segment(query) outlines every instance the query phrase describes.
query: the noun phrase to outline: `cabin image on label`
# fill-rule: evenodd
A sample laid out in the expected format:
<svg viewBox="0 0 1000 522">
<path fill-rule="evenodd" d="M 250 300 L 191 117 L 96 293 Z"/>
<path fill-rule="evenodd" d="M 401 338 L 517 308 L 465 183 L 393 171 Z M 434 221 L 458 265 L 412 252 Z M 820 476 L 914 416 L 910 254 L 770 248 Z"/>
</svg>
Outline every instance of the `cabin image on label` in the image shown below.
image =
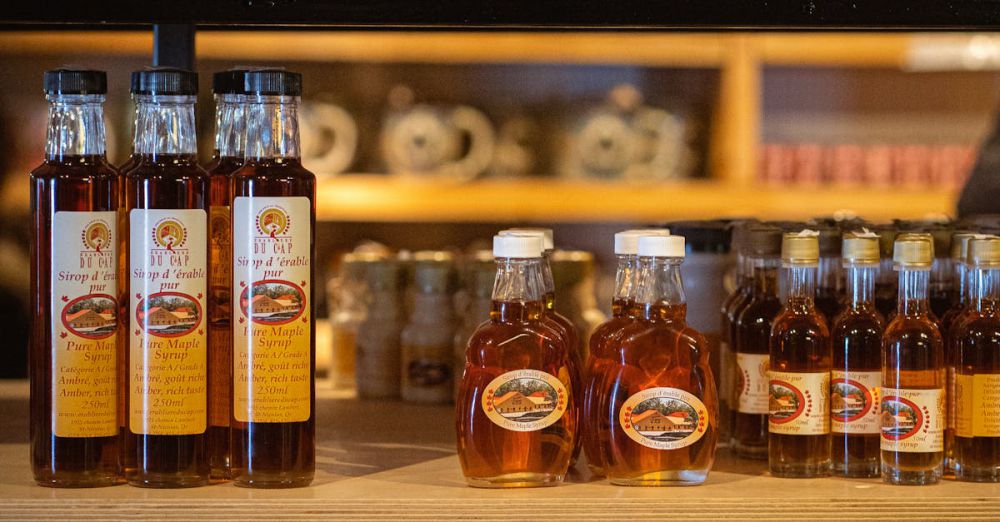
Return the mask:
<svg viewBox="0 0 1000 522">
<path fill-rule="evenodd" d="M 858 396 L 854 394 L 843 396 L 837 393 L 831 394 L 831 411 L 837 413 L 859 411 L 864 408 L 864 401 Z"/>
<path fill-rule="evenodd" d="M 548 412 L 555 409 L 555 405 L 551 400 L 548 394 L 542 391 L 538 391 L 526 396 L 516 391 L 511 391 L 495 399 L 494 404 L 496 409 L 501 415 L 515 417 L 528 413 L 543 412 Z"/>
<path fill-rule="evenodd" d="M 916 420 L 907 412 L 900 412 L 897 416 L 887 411 L 882 413 L 882 428 L 887 430 L 898 429 L 908 430 L 913 428 L 916 424 Z"/>
<path fill-rule="evenodd" d="M 772 396 L 769 401 L 769 408 L 771 412 L 785 412 L 790 413 L 796 411 L 797 406 L 794 400 L 789 397 L 784 397 L 776 398 Z"/>
<path fill-rule="evenodd" d="M 191 308 L 185 307 L 177 308 L 173 312 L 161 307 L 154 307 L 147 310 L 145 315 L 146 321 L 150 329 L 161 329 L 181 325 L 186 325 L 194 323 L 197 319 L 196 315 Z"/>
<path fill-rule="evenodd" d="M 109 309 L 99 311 L 89 310 L 82 310 L 66 316 L 66 322 L 72 328 L 79 331 L 83 331 L 95 329 L 107 326 L 111 326 L 115 324 L 115 319 L 113 310 Z"/>
<path fill-rule="evenodd" d="M 636 430 L 644 434 L 649 433 L 654 434 L 684 432 L 689 432 L 694 430 L 695 426 L 694 422 L 687 413 L 679 411 L 664 415 L 654 408 L 643 412 L 637 415 L 632 418 L 632 423 Z"/>
<path fill-rule="evenodd" d="M 278 313 L 299 311 L 300 303 L 296 301 L 294 296 L 290 295 L 286 295 L 274 298 L 262 294 L 253 297 L 252 304 L 252 313 L 255 315 L 268 315 Z"/>
</svg>

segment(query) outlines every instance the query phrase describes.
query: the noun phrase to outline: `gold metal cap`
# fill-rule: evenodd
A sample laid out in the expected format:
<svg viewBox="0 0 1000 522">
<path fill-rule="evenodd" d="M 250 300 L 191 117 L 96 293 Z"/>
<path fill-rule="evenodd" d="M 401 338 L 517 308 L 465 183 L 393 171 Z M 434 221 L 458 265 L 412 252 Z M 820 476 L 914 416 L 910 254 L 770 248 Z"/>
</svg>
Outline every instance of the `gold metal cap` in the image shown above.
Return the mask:
<svg viewBox="0 0 1000 522">
<path fill-rule="evenodd" d="M 950 256 L 954 261 L 964 263 L 967 261 L 969 244 L 970 240 L 977 236 L 982 237 L 982 235 L 974 232 L 955 232 L 952 236 L 950 248 Z"/>
<path fill-rule="evenodd" d="M 972 238 L 968 244 L 968 263 L 973 266 L 980 268 L 1000 268 L 1000 237 L 992 236 Z"/>
<path fill-rule="evenodd" d="M 855 265 L 878 265 L 880 262 L 880 240 L 879 235 L 869 231 L 865 230 L 858 232 L 849 232 L 844 235 L 842 253 L 843 263 Z"/>
<path fill-rule="evenodd" d="M 784 264 L 802 266 L 817 265 L 819 261 L 819 243 L 818 232 L 810 230 L 802 230 L 804 231 L 793 233 L 787 233 L 783 234 L 781 259 Z"/>
<path fill-rule="evenodd" d="M 934 243 L 933 238 L 930 234 L 924 233 L 904 233 L 897 236 L 894 244 L 893 261 L 897 268 L 910 268 L 927 269 L 931 268 L 934 257 Z"/>
</svg>

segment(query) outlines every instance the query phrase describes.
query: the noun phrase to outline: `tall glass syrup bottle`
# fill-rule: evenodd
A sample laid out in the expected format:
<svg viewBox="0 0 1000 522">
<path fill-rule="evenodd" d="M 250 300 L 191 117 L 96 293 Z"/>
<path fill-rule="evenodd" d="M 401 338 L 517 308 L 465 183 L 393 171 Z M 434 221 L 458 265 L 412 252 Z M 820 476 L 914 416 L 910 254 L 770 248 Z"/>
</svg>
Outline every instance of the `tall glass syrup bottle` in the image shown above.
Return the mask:
<svg viewBox="0 0 1000 522">
<path fill-rule="evenodd" d="M 832 349 L 828 327 L 823 316 L 815 306 L 814 298 L 819 254 L 818 237 L 809 230 L 798 233 L 785 233 L 782 245 L 782 310 L 774 320 L 770 337 L 769 384 L 769 466 L 772 476 L 802 478 L 828 475 L 831 470 L 830 403 L 830 374 L 832 367 Z"/>
<path fill-rule="evenodd" d="M 752 290 L 749 300 L 736 318 L 733 340 L 736 364 L 735 384 L 736 406 L 731 444 L 735 453 L 742 458 L 766 459 L 768 454 L 768 392 L 769 342 L 772 323 L 781 308 L 778 292 L 778 271 L 780 260 L 782 233 L 779 228 L 768 225 L 751 226 L 747 233 L 747 252 L 753 272 Z"/>
<path fill-rule="evenodd" d="M 608 417 L 599 428 L 608 432 L 599 435 L 607 461 L 607 475 L 612 484 L 632 486 L 695 485 L 704 482 L 712 465 L 718 436 L 718 399 L 709 360 L 709 345 L 703 336 L 686 324 L 686 302 L 680 269 L 685 253 L 684 239 L 679 236 L 644 236 L 639 238 L 638 254 L 644 265 L 636 293 L 637 319 L 624 328 L 616 345 L 609 350 L 610 357 L 600 391 L 599 413 Z"/>
<path fill-rule="evenodd" d="M 107 90 L 106 74 L 102 71 L 61 69 L 44 73 L 44 89 L 49 103 L 45 161 L 31 172 L 32 243 L 30 276 L 33 316 L 29 345 L 30 367 L 30 429 L 31 463 L 35 481 L 42 486 L 65 487 L 107 486 L 116 483 L 119 477 L 117 355 L 118 346 L 117 281 L 117 233 L 118 173 L 107 163 L 103 104 Z"/>
<path fill-rule="evenodd" d="M 955 371 L 955 433 L 953 451 L 955 476 L 958 480 L 978 482 L 1000 482 L 1000 237 L 971 239 L 968 258 L 976 294 L 971 299 L 972 315 L 958 327 L 954 335 L 957 349 L 954 357 Z"/>
<path fill-rule="evenodd" d="M 243 164 L 245 132 L 244 123 L 245 83 L 245 70 L 230 70 L 213 74 L 213 90 L 215 101 L 215 146 L 212 160 L 207 169 L 209 176 L 209 261 L 211 268 L 208 295 L 209 366 L 211 370 L 208 381 L 209 391 L 207 445 L 212 479 L 229 478 L 231 454 L 230 447 L 232 325 L 232 270 L 230 188 L 231 174 Z"/>
<path fill-rule="evenodd" d="M 736 319 L 749 302 L 752 294 L 753 284 L 751 258 L 748 254 L 746 235 L 750 223 L 742 222 L 735 225 L 732 231 L 731 250 L 735 252 L 735 289 L 723 302 L 720 312 L 720 377 L 719 395 L 720 399 L 720 436 L 729 441 L 732 435 L 732 426 L 736 412 L 736 368 L 734 348 L 736 335 Z"/>
<path fill-rule="evenodd" d="M 577 434 L 577 417 L 573 414 L 576 398 L 573 394 L 571 347 L 545 316 L 545 296 L 541 239 L 533 236 L 494 236 L 494 249 L 497 271 L 489 322 L 482 324 L 468 341 L 465 367 L 456 407 L 456 424 L 458 455 L 467 482 L 470 486 L 491 488 L 547 486 L 562 482 L 570 463 Z"/>
<path fill-rule="evenodd" d="M 830 403 L 833 469 L 835 474 L 850 477 L 876 477 L 880 470 L 880 444 L 879 387 L 881 383 L 881 344 L 885 321 L 874 306 L 874 289 L 880 263 L 879 237 L 871 232 L 845 233 L 842 250 L 843 266 L 846 272 L 847 306 L 835 320 L 831 332 L 833 351 L 833 369 L 831 373 Z"/>
<path fill-rule="evenodd" d="M 233 314 L 233 384 L 232 477 L 238 486 L 269 488 L 298 487 L 312 483 L 315 467 L 315 433 L 314 380 L 315 376 L 314 283 L 315 176 L 301 166 L 299 140 L 298 111 L 302 89 L 302 75 L 282 70 L 257 70 L 246 73 L 246 149 L 244 165 L 232 174 L 233 274 L 234 309 Z"/>
<path fill-rule="evenodd" d="M 953 233 L 950 251 L 954 275 L 955 301 L 940 319 L 939 326 L 944 345 L 944 354 L 946 370 L 946 394 L 945 455 L 944 474 L 954 474 L 954 462 L 953 455 L 955 428 L 955 393 L 956 355 L 958 351 L 958 339 L 956 335 L 960 325 L 968 316 L 975 314 L 975 307 L 970 305 L 972 298 L 971 271 L 967 264 L 968 248 L 971 240 L 977 237 L 987 237 L 979 234 L 968 232 Z"/>
<path fill-rule="evenodd" d="M 611 362 L 609 358 L 614 341 L 627 325 L 636 318 L 635 299 L 635 292 L 638 275 L 638 238 L 644 234 L 670 235 L 667 229 L 650 229 L 648 230 L 628 230 L 614 234 L 614 250 L 617 261 L 615 291 L 612 302 L 612 317 L 594 330 L 589 342 L 590 347 L 581 408 L 581 433 L 589 467 L 594 475 L 605 476 L 606 460 L 602 450 L 603 442 L 598 439 L 598 433 L 607 433 L 610 428 L 605 417 L 595 407 L 602 399 L 599 392 L 603 391 L 602 385 L 605 371 Z"/>
<path fill-rule="evenodd" d="M 208 274 L 207 195 L 207 174 L 197 163 L 195 112 L 197 74 L 178 69 L 149 69 L 133 73 L 131 90 L 139 107 L 135 142 L 136 164 L 126 175 L 126 203 L 129 237 L 127 291 L 128 303 L 123 321 L 123 343 L 126 338 L 127 393 L 126 478 L 131 485 L 147 487 L 187 487 L 207 484 L 209 473 L 205 436 L 207 425 L 207 336 L 205 318 Z"/>
<path fill-rule="evenodd" d="M 908 233 L 897 236 L 894 247 L 894 259 L 899 275 L 899 296 L 896 314 L 888 324 L 883 339 L 881 405 L 881 473 L 885 482 L 893 484 L 935 484 L 942 474 L 943 454 L 943 435 L 945 424 L 945 373 L 942 341 L 938 328 L 932 318 L 928 298 L 929 277 L 933 259 L 933 243 L 930 235 Z"/>
</svg>

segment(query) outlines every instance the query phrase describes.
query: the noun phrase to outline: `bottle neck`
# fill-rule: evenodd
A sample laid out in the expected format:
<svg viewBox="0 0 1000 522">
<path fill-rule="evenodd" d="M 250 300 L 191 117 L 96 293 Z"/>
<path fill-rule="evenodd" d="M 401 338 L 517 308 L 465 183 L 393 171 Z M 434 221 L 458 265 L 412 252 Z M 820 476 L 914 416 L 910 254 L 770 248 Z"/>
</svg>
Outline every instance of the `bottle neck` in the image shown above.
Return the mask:
<svg viewBox="0 0 1000 522">
<path fill-rule="evenodd" d="M 230 157 L 243 159 L 245 152 L 245 143 L 246 135 L 244 125 L 245 120 L 243 96 L 234 94 L 215 95 L 216 108 L 215 117 L 215 149 L 217 157 Z"/>
<path fill-rule="evenodd" d="M 818 269 L 816 265 L 799 266 L 794 264 L 782 267 L 781 303 L 787 308 L 806 310 L 813 308 L 816 290 L 816 282 Z"/>
<path fill-rule="evenodd" d="M 955 284 L 957 292 L 957 301 L 960 306 L 966 306 L 970 301 L 970 295 L 968 291 L 968 286 L 969 271 L 967 265 L 962 262 L 953 262 L 953 269 Z"/>
<path fill-rule="evenodd" d="M 777 296 L 778 292 L 778 270 L 780 263 L 776 258 L 764 257 L 766 258 L 753 258 L 752 264 L 753 270 L 752 292 L 755 297 L 760 297 Z"/>
<path fill-rule="evenodd" d="M 828 294 L 837 292 L 841 287 L 841 260 L 837 257 L 821 257 L 819 261 L 817 276 L 817 287 Z"/>
<path fill-rule="evenodd" d="M 277 160 L 298 160 L 300 156 L 298 111 L 300 98 L 292 96 L 268 96 L 252 95 L 246 97 L 245 114 L 246 133 L 245 156 L 248 161 Z"/>
<path fill-rule="evenodd" d="M 682 318 L 686 300 L 680 268 L 683 261 L 682 258 L 651 257 L 642 259 L 643 269 L 636 290 L 636 305 L 645 312 L 641 315 L 650 320 L 661 319 L 674 319 L 675 312 L 679 310 Z"/>
<path fill-rule="evenodd" d="M 874 308 L 874 288 L 879 269 L 879 265 L 848 265 L 846 268 L 846 289 L 850 307 L 857 310 Z"/>
<path fill-rule="evenodd" d="M 544 292 L 543 298 L 546 310 L 550 311 L 554 311 L 555 307 L 555 290 L 554 277 L 552 271 L 550 259 L 551 251 L 545 251 L 541 260 L 542 281 Z"/>
<path fill-rule="evenodd" d="M 615 317 L 624 317 L 627 313 L 630 303 L 634 301 L 637 276 L 638 272 L 637 268 L 637 256 L 633 255 L 617 255 L 617 264 L 615 290 L 612 305 L 612 315 Z"/>
<path fill-rule="evenodd" d="M 898 283 L 899 289 L 897 307 L 898 313 L 906 316 L 926 315 L 929 311 L 928 292 L 930 276 L 930 270 L 923 269 L 900 268 L 898 276 Z"/>
<path fill-rule="evenodd" d="M 951 258 L 935 258 L 931 270 L 929 284 L 930 289 L 935 292 L 935 295 L 942 294 L 950 292 L 952 288 L 953 272 L 953 266 Z"/>
<path fill-rule="evenodd" d="M 492 295 L 493 307 L 493 316 L 503 321 L 521 321 L 537 318 L 544 308 L 545 294 L 543 272 L 543 260 L 539 258 L 496 258 L 497 271 Z"/>
<path fill-rule="evenodd" d="M 104 95 L 48 95 L 49 106 L 46 139 L 46 159 L 52 161 L 61 161 L 66 158 L 77 156 L 103 156 L 106 152 L 106 132 L 103 105 L 105 99 Z"/>
<path fill-rule="evenodd" d="M 1000 303 L 1000 268 L 987 267 L 989 268 L 977 268 L 973 269 L 973 276 L 976 280 L 976 293 L 973 303 L 977 311 L 982 313 L 989 312 L 996 312 Z"/>
<path fill-rule="evenodd" d="M 151 156 L 155 160 L 159 155 L 182 156 L 195 156 L 197 152 L 197 140 L 195 120 L 195 96 L 135 95 L 137 107 L 133 145 L 135 155 Z"/>
</svg>

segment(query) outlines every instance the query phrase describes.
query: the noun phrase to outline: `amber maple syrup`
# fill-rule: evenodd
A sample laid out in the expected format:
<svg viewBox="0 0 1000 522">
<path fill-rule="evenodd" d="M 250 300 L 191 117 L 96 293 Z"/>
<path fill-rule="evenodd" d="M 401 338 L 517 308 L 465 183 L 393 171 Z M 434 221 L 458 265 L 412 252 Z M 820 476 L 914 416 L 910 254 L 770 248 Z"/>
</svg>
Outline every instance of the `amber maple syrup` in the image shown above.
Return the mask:
<svg viewBox="0 0 1000 522">
<path fill-rule="evenodd" d="M 38 485 L 58 487 L 90 487 L 116 484 L 120 475 L 117 367 L 118 363 L 117 306 L 117 233 L 118 173 L 107 163 L 103 104 L 107 87 L 105 72 L 84 70 L 57 70 L 44 73 L 45 92 L 49 103 L 45 161 L 31 173 L 31 203 L 33 240 L 31 244 L 31 288 L 33 315 L 30 338 L 30 429 L 31 467 Z M 55 277 L 59 273 L 75 274 L 75 278 Z"/>
<path fill-rule="evenodd" d="M 968 263 L 975 293 L 970 300 L 970 314 L 954 332 L 956 350 L 953 360 L 955 367 L 955 411 L 953 456 L 955 477 L 959 480 L 978 482 L 1000 482 L 1000 237 L 980 237 L 970 240 L 968 248 Z"/>
<path fill-rule="evenodd" d="M 942 474 L 945 415 L 945 373 L 942 340 L 931 311 L 928 299 L 928 286 L 933 257 L 933 242 L 930 234 L 899 234 L 894 244 L 894 259 L 899 275 L 899 296 L 896 314 L 888 324 L 883 338 L 881 406 L 881 473 L 885 482 L 893 484 L 935 484 Z"/>
<path fill-rule="evenodd" d="M 843 242 L 843 266 L 846 272 L 847 306 L 836 319 L 831 330 L 833 353 L 830 400 L 832 443 L 832 461 L 835 474 L 850 477 L 877 477 L 880 469 L 880 424 L 878 390 L 881 383 L 881 348 L 884 320 L 875 307 L 874 289 L 880 263 L 879 237 L 873 233 L 845 234 Z"/>
<path fill-rule="evenodd" d="M 685 297 L 680 271 L 685 252 L 683 238 L 678 236 L 641 236 L 639 240 L 639 256 L 644 266 L 636 291 L 637 317 L 621 333 L 609 351 L 609 361 L 603 380 L 598 412 L 609 418 L 602 420 L 600 437 L 606 461 L 607 475 L 612 484 L 632 486 L 695 485 L 704 482 L 713 463 L 718 434 L 718 399 L 709 360 L 709 346 L 703 335 L 687 325 Z"/>
<path fill-rule="evenodd" d="M 750 222 L 742 222 L 733 227 L 732 233 L 731 250 L 735 252 L 735 289 L 724 299 L 720 312 L 720 330 L 719 361 L 720 373 L 719 377 L 720 417 L 720 438 L 727 441 L 731 439 L 737 400 L 736 379 L 736 368 L 734 348 L 735 344 L 737 318 L 750 301 L 753 287 L 753 269 L 748 251 L 746 237 Z"/>
<path fill-rule="evenodd" d="M 469 340 L 466 352 L 466 363 L 456 405 L 456 427 L 458 454 L 467 482 L 470 486 L 492 488 L 549 486 L 561 483 L 569 467 L 577 434 L 571 351 L 563 333 L 556 330 L 546 318 L 545 293 L 541 240 L 534 236 L 494 236 L 494 247 L 497 269 L 490 320 L 479 327 Z"/>
<path fill-rule="evenodd" d="M 954 461 L 953 457 L 955 421 L 955 381 L 956 365 L 955 360 L 958 349 L 958 340 L 954 334 L 968 315 L 973 315 L 974 311 L 970 304 L 972 296 L 970 270 L 967 264 L 968 247 L 971 239 L 984 236 L 969 232 L 958 232 L 953 235 L 950 250 L 954 275 L 955 299 L 951 306 L 940 318 L 939 326 L 944 345 L 944 354 L 946 369 L 946 409 L 944 474 L 954 475 Z"/>
</svg>

